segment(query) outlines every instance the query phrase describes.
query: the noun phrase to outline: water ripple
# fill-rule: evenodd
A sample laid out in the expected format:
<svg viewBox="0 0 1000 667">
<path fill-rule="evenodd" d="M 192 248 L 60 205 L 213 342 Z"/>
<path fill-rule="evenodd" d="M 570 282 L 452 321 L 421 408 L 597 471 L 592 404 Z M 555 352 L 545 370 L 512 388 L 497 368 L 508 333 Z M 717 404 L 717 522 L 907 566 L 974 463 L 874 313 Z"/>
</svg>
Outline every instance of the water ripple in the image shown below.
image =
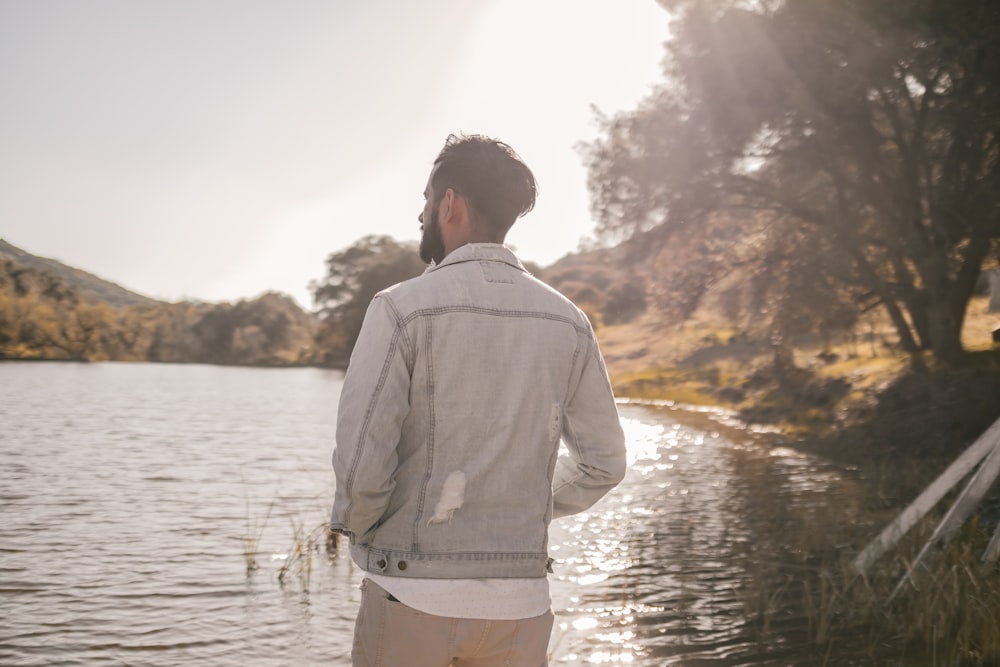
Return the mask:
<svg viewBox="0 0 1000 667">
<path fill-rule="evenodd" d="M 0 665 L 148 665 L 207 664 L 223 666 L 302 664 L 347 665 L 361 573 L 342 553 L 331 560 L 316 552 L 308 582 L 294 574 L 282 587 L 276 579 L 297 523 L 308 531 L 324 522 L 332 494 L 331 452 L 341 374 L 313 369 L 281 370 L 135 364 L 0 364 L 0 407 L 7 416 L 0 442 L 0 606 Z M 727 415 L 707 414 L 690 423 L 669 406 L 621 405 L 631 464 L 625 482 L 589 512 L 552 523 L 551 552 L 557 563 L 551 580 L 556 626 L 552 639 L 553 665 L 603 664 L 711 666 L 801 664 L 804 620 L 792 613 L 772 619 L 780 639 L 761 647 L 748 601 L 754 594 L 753 574 L 760 558 L 779 559 L 783 530 L 822 508 L 838 475 L 793 451 L 764 447 L 721 426 Z M 253 540 L 259 569 L 246 576 L 245 548 Z"/>
</svg>

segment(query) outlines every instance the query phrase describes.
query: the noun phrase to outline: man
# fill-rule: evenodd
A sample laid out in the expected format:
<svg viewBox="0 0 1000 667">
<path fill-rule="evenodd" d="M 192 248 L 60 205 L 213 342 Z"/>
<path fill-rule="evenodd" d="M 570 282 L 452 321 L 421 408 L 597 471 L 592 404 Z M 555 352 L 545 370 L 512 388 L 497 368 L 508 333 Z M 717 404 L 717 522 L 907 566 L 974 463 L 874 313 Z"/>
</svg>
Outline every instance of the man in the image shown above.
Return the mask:
<svg viewBox="0 0 1000 667">
<path fill-rule="evenodd" d="M 530 170 L 509 146 L 484 136 L 450 136 L 437 158 L 426 185 L 420 254 L 432 266 L 421 276 L 382 291 L 371 302 L 345 378 L 339 406 L 334 465 L 336 484 L 331 530 L 349 536 L 352 559 L 366 572 L 352 653 L 355 666 L 414 667 L 544 665 L 553 621 L 548 585 L 547 533 L 550 520 L 587 509 L 618 483 L 625 474 L 624 438 L 602 357 L 586 316 L 564 297 L 528 274 L 503 241 L 514 221 L 535 206 L 536 183 Z M 557 457 L 560 439 L 567 445 L 569 457 Z"/>
</svg>

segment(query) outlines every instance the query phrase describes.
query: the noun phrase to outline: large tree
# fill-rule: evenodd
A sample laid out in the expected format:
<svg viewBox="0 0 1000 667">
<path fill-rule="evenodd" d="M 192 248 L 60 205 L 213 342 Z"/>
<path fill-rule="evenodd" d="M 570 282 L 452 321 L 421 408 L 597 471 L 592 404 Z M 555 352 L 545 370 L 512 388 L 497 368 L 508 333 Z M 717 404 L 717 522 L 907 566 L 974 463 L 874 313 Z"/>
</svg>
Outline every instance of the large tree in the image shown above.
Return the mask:
<svg viewBox="0 0 1000 667">
<path fill-rule="evenodd" d="M 1000 4 L 994 0 L 788 0 L 782 1 L 662 0 L 674 18 L 673 37 L 667 44 L 664 83 L 635 110 L 604 119 L 604 134 L 586 150 L 595 211 L 606 234 L 641 240 L 644 248 L 683 248 L 702 261 L 687 262 L 688 299 L 693 300 L 737 262 L 748 275 L 766 278 L 777 318 L 818 303 L 817 317 L 830 298 L 851 298 L 859 308 L 879 304 L 895 324 L 902 347 L 913 354 L 929 349 L 938 359 L 953 360 L 961 354 L 961 326 L 985 259 L 1000 246 Z"/>
<path fill-rule="evenodd" d="M 362 238 L 350 246 L 330 254 L 326 261 L 328 271 L 324 278 L 311 284 L 315 304 L 321 320 L 316 338 L 317 360 L 324 365 L 345 367 L 358 337 L 370 300 L 380 291 L 394 284 L 421 274 L 426 267 L 420 259 L 415 243 L 400 243 L 387 236 L 370 235 Z"/>
</svg>

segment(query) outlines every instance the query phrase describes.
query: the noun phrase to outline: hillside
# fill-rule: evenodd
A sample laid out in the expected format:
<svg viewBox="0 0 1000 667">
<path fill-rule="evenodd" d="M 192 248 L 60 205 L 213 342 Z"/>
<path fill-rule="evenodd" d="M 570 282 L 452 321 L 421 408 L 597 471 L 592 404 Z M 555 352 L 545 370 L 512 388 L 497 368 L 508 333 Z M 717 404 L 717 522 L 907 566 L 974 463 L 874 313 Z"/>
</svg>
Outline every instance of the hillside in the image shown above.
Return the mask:
<svg viewBox="0 0 1000 667">
<path fill-rule="evenodd" d="M 52 274 L 67 284 L 75 287 L 82 297 L 89 300 L 105 302 L 114 307 L 131 306 L 150 306 L 162 303 L 161 301 L 136 293 L 117 284 L 80 269 L 69 266 L 57 260 L 34 255 L 15 246 L 0 238 L 0 259 L 7 258 L 21 266 Z"/>
<path fill-rule="evenodd" d="M 664 293 L 658 290 L 659 275 L 648 262 L 627 257 L 619 247 L 569 255 L 543 270 L 539 276 L 572 298 L 591 316 L 616 394 L 621 397 L 666 401 L 674 404 L 712 410 L 746 425 L 781 432 L 801 446 L 849 463 L 892 458 L 903 452 L 948 460 L 1000 416 L 1000 344 L 993 344 L 990 333 L 1000 325 L 1000 312 L 989 312 L 989 298 L 983 291 L 970 302 L 961 336 L 968 355 L 962 363 L 950 368 L 927 358 L 915 361 L 900 351 L 895 330 L 879 309 L 862 316 L 853 327 L 797 336 L 788 347 L 787 365 L 778 369 L 776 351 L 751 315 L 733 316 L 726 311 L 723 285 L 709 291 L 688 319 L 672 313 Z"/>
<path fill-rule="evenodd" d="M 145 297 L 104 279 L 49 258 L 36 257 L 0 239 L 0 359 L 99 361 L 143 361 L 271 366 L 309 365 L 315 362 L 315 316 L 302 310 L 290 296 L 273 292 L 231 303 L 169 303 Z"/>
</svg>

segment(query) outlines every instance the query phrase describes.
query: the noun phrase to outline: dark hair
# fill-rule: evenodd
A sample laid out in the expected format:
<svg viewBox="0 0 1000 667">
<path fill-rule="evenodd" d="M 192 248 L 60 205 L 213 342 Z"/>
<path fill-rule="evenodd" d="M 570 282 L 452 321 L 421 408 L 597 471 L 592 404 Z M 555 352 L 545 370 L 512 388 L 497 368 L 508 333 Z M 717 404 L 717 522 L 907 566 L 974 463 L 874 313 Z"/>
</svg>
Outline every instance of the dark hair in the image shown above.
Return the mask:
<svg viewBox="0 0 1000 667">
<path fill-rule="evenodd" d="M 452 135 L 448 137 L 434 164 L 438 166 L 431 184 L 438 199 L 450 187 L 463 197 L 470 208 L 474 224 L 482 224 L 501 236 L 506 234 L 516 220 L 534 207 L 537 193 L 537 184 L 531 171 L 513 149 L 504 143 L 482 135 Z"/>
</svg>

